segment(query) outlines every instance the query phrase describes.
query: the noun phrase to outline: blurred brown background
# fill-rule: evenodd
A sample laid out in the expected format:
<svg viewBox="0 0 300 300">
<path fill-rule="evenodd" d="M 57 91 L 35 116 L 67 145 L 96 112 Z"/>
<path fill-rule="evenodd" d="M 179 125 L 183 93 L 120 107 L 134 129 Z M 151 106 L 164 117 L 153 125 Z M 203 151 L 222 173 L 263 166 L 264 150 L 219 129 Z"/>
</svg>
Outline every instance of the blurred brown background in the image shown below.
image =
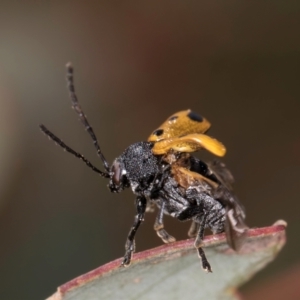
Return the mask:
<svg viewBox="0 0 300 300">
<path fill-rule="evenodd" d="M 236 192 L 247 210 L 247 222 L 252 227 L 270 225 L 278 219 L 284 219 L 289 223 L 287 245 L 277 259 L 244 288 L 245 293 L 263 283 L 264 279 L 281 273 L 299 262 L 300 158 L 300 94 L 299 90 L 300 48 L 300 1 L 144 1 L 136 3 L 121 1 L 2 1 L 0 5 L 0 151 L 1 157 L 0 180 L 0 299 L 43 299 L 52 294 L 59 285 L 100 265 L 122 256 L 126 237 L 134 216 L 133 196 L 130 190 L 118 195 L 110 194 L 106 187 L 107 182 L 88 169 L 83 163 L 62 151 L 40 133 L 37 125 L 42 122 L 72 147 L 93 161 L 97 166 L 101 165 L 91 142 L 71 108 L 66 89 L 64 64 L 73 61 L 77 92 L 81 103 L 97 135 L 105 155 L 110 162 L 130 144 L 147 138 L 150 132 L 176 111 L 191 108 L 207 117 L 214 124 L 211 133 L 227 146 L 228 152 L 224 160 L 236 177 Z M 137 251 L 162 244 L 153 231 L 154 215 L 146 215 L 146 221 L 137 235 Z M 185 238 L 188 225 L 168 218 L 167 229 L 180 239 Z M 204 153 L 198 153 L 199 157 L 211 158 Z"/>
</svg>

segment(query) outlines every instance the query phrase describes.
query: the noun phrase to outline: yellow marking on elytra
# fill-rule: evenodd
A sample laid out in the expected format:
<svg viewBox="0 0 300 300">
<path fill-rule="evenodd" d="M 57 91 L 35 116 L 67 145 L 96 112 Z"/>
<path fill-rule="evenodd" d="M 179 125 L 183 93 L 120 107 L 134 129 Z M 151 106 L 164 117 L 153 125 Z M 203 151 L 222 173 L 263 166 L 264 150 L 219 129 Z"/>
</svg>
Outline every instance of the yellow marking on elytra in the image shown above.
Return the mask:
<svg viewBox="0 0 300 300">
<path fill-rule="evenodd" d="M 194 113 L 190 109 L 182 111 L 176 113 L 171 116 L 149 136 L 148 141 L 151 142 L 157 142 L 161 140 L 179 137 L 194 133 L 205 133 L 209 129 L 211 125 L 209 121 L 203 117 Z"/>
</svg>

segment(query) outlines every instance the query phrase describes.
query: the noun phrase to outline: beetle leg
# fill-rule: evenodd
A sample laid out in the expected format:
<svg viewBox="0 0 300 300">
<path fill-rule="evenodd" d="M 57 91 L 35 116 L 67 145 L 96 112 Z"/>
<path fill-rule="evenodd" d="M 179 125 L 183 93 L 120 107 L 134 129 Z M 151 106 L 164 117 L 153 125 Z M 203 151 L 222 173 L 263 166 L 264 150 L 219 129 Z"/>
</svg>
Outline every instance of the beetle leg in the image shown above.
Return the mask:
<svg viewBox="0 0 300 300">
<path fill-rule="evenodd" d="M 204 214 L 198 228 L 199 228 L 198 231 L 194 244 L 195 247 L 198 248 L 202 246 L 203 242 L 204 235 L 204 231 L 206 223 L 207 215 L 209 214 L 205 213 Z"/>
<path fill-rule="evenodd" d="M 210 265 L 205 255 L 205 253 L 201 246 L 202 246 L 203 242 L 205 225 L 206 225 L 206 221 L 208 214 L 209 213 L 205 212 L 202 219 L 200 224 L 198 233 L 194 243 L 194 245 L 197 249 L 199 258 L 201 259 L 202 263 L 202 268 L 208 272 L 212 272 L 211 266 Z"/>
<path fill-rule="evenodd" d="M 198 250 L 198 255 L 202 262 L 202 267 L 205 271 L 213 273 L 212 272 L 212 270 L 210 265 L 206 257 L 204 250 L 200 247 L 196 250 Z"/>
<path fill-rule="evenodd" d="M 136 200 L 136 204 L 137 212 L 133 225 L 129 232 L 125 246 L 125 254 L 122 262 L 122 266 L 127 266 L 131 263 L 132 254 L 135 250 L 135 245 L 134 241 L 135 235 L 140 225 L 144 219 L 145 212 L 147 204 L 146 198 L 139 196 Z"/>
<path fill-rule="evenodd" d="M 156 218 L 154 225 L 154 229 L 159 237 L 163 240 L 164 243 L 170 243 L 176 241 L 176 240 L 173 236 L 169 235 L 165 229 L 164 228 L 163 220 L 163 216 L 165 205 L 165 201 L 162 201 L 161 208 L 160 206 L 159 212 Z"/>
<path fill-rule="evenodd" d="M 192 221 L 192 223 L 188 232 L 188 236 L 192 238 L 192 237 L 196 237 L 199 229 L 200 224 L 195 222 L 196 221 Z"/>
</svg>

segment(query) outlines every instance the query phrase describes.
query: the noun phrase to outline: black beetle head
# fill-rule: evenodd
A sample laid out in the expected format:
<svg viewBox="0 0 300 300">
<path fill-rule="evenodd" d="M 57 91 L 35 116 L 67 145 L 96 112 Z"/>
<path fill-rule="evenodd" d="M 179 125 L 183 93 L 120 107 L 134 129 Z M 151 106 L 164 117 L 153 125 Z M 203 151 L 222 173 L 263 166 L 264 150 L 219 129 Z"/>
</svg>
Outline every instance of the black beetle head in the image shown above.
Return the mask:
<svg viewBox="0 0 300 300">
<path fill-rule="evenodd" d="M 109 187 L 112 192 L 120 192 L 125 188 L 131 186 L 134 193 L 138 193 L 143 190 L 147 189 L 159 171 L 159 161 L 157 156 L 153 155 L 152 150 L 153 144 L 146 142 L 138 142 L 128 147 L 121 156 L 117 158 L 111 166 Z"/>
</svg>

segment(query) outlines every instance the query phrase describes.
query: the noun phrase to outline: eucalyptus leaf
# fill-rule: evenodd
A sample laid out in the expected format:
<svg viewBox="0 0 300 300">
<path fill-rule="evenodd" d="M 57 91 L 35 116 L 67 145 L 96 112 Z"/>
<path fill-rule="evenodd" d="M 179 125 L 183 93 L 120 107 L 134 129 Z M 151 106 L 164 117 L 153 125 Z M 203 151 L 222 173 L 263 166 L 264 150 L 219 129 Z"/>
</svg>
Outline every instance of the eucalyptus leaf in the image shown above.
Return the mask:
<svg viewBox="0 0 300 300">
<path fill-rule="evenodd" d="M 57 292 L 46 300 L 84 300 L 107 299 L 146 300 L 170 299 L 174 300 L 181 299 L 208 299 L 212 300 L 217 299 L 238 299 L 237 288 L 274 259 L 285 243 L 285 232 L 286 222 L 278 221 L 273 226 L 249 230 L 244 244 L 238 253 L 232 250 L 228 245 L 224 234 L 209 236 L 204 240 L 204 249 L 213 269 L 213 273 L 207 273 L 203 271 L 192 240 L 179 241 L 135 254 L 130 267 L 120 267 L 121 259 L 113 261 L 75 279 L 59 287 Z"/>
</svg>

